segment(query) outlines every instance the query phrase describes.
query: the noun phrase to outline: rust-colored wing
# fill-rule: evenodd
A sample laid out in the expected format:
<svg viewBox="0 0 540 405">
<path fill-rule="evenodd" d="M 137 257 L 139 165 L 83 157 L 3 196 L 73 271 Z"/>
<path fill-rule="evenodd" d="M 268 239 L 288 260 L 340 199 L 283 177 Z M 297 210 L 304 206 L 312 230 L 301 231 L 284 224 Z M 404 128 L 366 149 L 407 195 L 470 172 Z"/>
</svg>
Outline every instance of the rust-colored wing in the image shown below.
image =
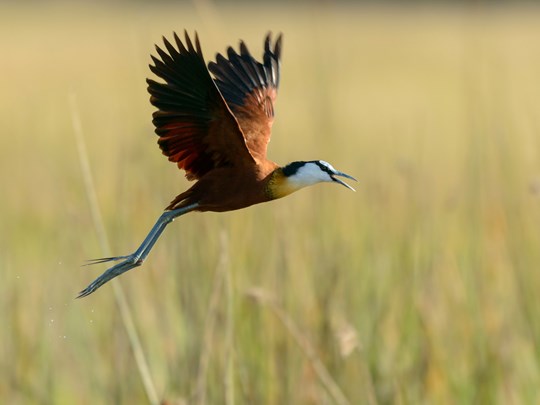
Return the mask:
<svg viewBox="0 0 540 405">
<path fill-rule="evenodd" d="M 242 130 L 248 147 L 253 156 L 260 159 L 266 159 L 267 145 L 270 139 L 272 125 L 274 117 L 274 105 L 279 84 L 280 74 L 281 35 L 279 35 L 272 50 L 271 35 L 269 32 L 265 40 L 265 47 L 262 64 L 253 58 L 243 41 L 240 42 L 240 54 L 236 53 L 232 47 L 227 48 L 228 59 L 217 53 L 216 62 L 209 63 L 208 68 L 215 78 L 216 84 L 236 118 Z"/>
<path fill-rule="evenodd" d="M 178 167 L 186 171 L 186 177 L 191 180 L 200 178 L 206 173 L 217 167 L 255 164 L 255 160 L 248 149 L 240 127 L 217 88 L 206 67 L 197 34 L 195 34 L 195 47 L 185 31 L 185 46 L 174 32 L 174 37 L 178 50 L 164 38 L 163 39 L 167 52 L 156 46 L 159 58 L 152 56 L 154 65 L 150 65 L 150 70 L 166 82 L 160 83 L 150 79 L 147 80 L 151 103 L 159 109 L 153 113 L 153 122 L 156 134 L 160 136 L 158 143 L 164 155 L 168 156 L 169 160 L 177 163 Z"/>
</svg>

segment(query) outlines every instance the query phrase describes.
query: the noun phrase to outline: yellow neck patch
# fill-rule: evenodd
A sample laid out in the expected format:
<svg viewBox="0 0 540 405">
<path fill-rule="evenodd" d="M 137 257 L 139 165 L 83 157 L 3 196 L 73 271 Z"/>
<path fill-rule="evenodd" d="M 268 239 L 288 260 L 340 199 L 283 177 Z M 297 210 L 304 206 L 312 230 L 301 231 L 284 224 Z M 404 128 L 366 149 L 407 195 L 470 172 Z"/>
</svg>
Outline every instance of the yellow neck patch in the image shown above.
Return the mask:
<svg viewBox="0 0 540 405">
<path fill-rule="evenodd" d="M 299 185 L 289 181 L 287 177 L 283 174 L 283 170 L 279 168 L 272 173 L 267 185 L 266 191 L 268 195 L 271 199 L 276 199 L 284 197 L 302 188 Z"/>
</svg>

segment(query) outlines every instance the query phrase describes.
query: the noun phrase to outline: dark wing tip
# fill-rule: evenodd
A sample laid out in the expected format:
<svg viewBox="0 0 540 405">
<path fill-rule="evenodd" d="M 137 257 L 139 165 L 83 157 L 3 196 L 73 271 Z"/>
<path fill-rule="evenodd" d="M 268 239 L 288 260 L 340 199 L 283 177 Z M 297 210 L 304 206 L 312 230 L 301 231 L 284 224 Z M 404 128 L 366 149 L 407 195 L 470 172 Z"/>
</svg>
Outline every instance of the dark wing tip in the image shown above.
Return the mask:
<svg viewBox="0 0 540 405">
<path fill-rule="evenodd" d="M 264 46 L 264 52 L 266 53 L 271 51 L 270 49 L 270 45 L 272 36 L 272 32 L 270 30 L 265 37 Z"/>
<path fill-rule="evenodd" d="M 274 47 L 274 53 L 278 61 L 280 60 L 282 47 L 282 40 L 283 36 L 282 33 L 279 33 L 276 40 Z"/>
<path fill-rule="evenodd" d="M 229 61 L 231 61 L 239 56 L 236 52 L 233 47 L 229 46 L 227 49 L 227 55 L 229 59 Z"/>
<path fill-rule="evenodd" d="M 276 89 L 279 87 L 280 77 L 280 61 L 282 45 L 282 35 L 283 34 L 279 33 L 274 43 L 273 50 L 272 47 L 272 33 L 270 32 L 266 35 L 265 41 L 263 58 L 265 73 L 270 81 Z"/>
<path fill-rule="evenodd" d="M 200 44 L 199 37 L 197 31 L 194 32 L 194 37 L 196 49 L 197 53 L 202 56 L 202 48 Z"/>
<path fill-rule="evenodd" d="M 275 58 L 275 59 L 279 60 L 281 55 L 282 43 L 283 34 L 279 32 L 274 43 L 274 48 L 272 51 L 272 33 L 270 30 L 265 37 L 265 41 L 264 48 L 265 54 L 272 54 Z"/>
<path fill-rule="evenodd" d="M 240 43 L 240 54 L 243 56 L 251 57 L 251 55 L 244 41 L 241 40 Z"/>
<path fill-rule="evenodd" d="M 182 52 L 186 53 L 190 52 L 195 53 L 202 57 L 202 49 L 200 44 L 199 37 L 197 31 L 195 31 L 193 36 L 194 40 L 193 42 L 187 30 L 188 29 L 184 29 L 184 37 L 185 45 L 179 37 L 175 31 L 173 34 L 175 41 Z"/>
<path fill-rule="evenodd" d="M 184 33 L 185 41 L 189 51 L 192 52 L 196 51 L 195 50 L 193 46 L 193 44 L 189 35 L 187 31 L 188 30 L 184 30 Z"/>
</svg>

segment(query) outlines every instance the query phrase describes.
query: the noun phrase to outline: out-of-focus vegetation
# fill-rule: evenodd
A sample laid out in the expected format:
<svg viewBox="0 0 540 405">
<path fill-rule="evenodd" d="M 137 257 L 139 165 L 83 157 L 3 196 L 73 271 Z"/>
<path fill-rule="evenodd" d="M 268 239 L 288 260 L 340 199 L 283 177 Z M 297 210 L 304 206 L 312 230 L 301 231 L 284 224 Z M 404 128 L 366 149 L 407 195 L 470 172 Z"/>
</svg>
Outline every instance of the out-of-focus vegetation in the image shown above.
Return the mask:
<svg viewBox="0 0 540 405">
<path fill-rule="evenodd" d="M 160 154 L 150 121 L 151 111 L 144 83 L 154 43 L 174 31 L 198 29 L 207 61 L 242 37 L 257 56 L 267 29 L 285 33 L 282 81 L 269 157 L 279 162 L 322 158 L 358 178 L 357 193 L 324 184 L 275 202 L 232 213 L 186 215 L 169 227 L 143 267 L 120 277 L 159 397 L 177 403 L 295 404 L 360 403 L 538 403 L 540 380 L 540 171 L 539 140 L 540 8 L 363 8 L 351 6 L 214 8 L 204 1 L 194 6 L 86 6 L 63 3 L 46 7 L 36 3 L 22 7 L 4 6 L 0 15 L 0 129 L 1 216 L 0 253 L 0 398 L 10 404 L 48 404 L 145 403 L 146 397 L 110 284 L 84 300 L 74 300 L 75 294 L 106 267 L 80 267 L 84 260 L 102 256 L 81 173 L 68 98 L 75 94 L 100 207 L 114 254 L 128 254 L 138 245 L 167 202 L 188 186 L 181 173 Z"/>
</svg>

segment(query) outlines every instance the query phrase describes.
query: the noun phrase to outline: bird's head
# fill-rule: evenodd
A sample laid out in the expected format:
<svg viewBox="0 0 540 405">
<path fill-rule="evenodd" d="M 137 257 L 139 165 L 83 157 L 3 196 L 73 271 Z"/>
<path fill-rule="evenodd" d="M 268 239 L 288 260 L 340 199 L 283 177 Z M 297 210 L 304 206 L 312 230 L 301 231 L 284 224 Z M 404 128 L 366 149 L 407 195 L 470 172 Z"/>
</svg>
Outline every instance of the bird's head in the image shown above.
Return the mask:
<svg viewBox="0 0 540 405">
<path fill-rule="evenodd" d="M 272 193 L 275 198 L 279 198 L 305 187 L 319 183 L 324 182 L 338 183 L 354 191 L 356 190 L 337 177 L 344 177 L 356 181 L 354 177 L 337 170 L 329 163 L 321 160 L 313 161 L 298 161 L 290 163 L 279 169 L 279 176 L 274 181 Z"/>
</svg>

